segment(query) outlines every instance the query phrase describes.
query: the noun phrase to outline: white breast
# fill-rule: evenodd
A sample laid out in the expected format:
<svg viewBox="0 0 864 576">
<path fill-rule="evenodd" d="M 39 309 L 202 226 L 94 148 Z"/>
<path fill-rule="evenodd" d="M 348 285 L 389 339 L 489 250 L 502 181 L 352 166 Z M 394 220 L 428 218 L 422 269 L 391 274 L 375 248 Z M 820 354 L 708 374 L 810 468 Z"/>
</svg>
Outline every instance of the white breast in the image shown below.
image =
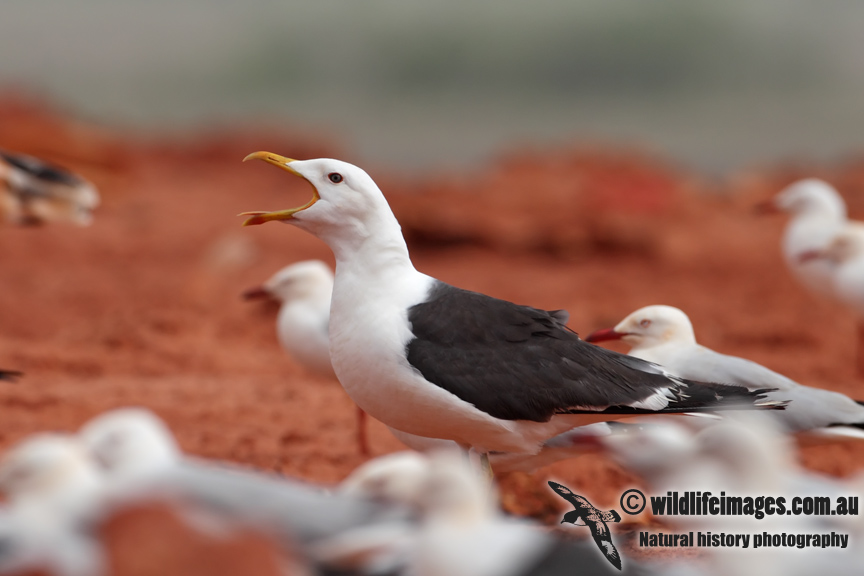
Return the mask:
<svg viewBox="0 0 864 576">
<path fill-rule="evenodd" d="M 322 310 L 317 310 L 304 302 L 290 302 L 283 305 L 280 310 L 277 322 L 277 333 L 281 345 L 294 359 L 308 370 L 323 376 L 335 377 L 330 358 L 328 330 L 329 312 L 326 307 Z"/>
</svg>

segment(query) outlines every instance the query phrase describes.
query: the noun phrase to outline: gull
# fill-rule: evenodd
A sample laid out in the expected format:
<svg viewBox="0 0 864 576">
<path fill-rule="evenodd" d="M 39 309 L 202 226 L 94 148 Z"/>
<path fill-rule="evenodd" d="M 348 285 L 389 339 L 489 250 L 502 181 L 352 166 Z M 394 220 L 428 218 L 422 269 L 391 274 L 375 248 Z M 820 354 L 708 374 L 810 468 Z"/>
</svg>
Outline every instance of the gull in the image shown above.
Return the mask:
<svg viewBox="0 0 864 576">
<path fill-rule="evenodd" d="M 671 376 L 652 364 L 591 346 L 566 327 L 566 312 L 534 309 L 454 287 L 415 270 L 397 220 L 375 182 L 360 168 L 335 159 L 295 160 L 266 152 L 256 152 L 246 159 L 261 159 L 311 183 L 314 197 L 300 208 L 271 212 L 248 212 L 245 226 L 283 220 L 325 240 L 335 254 L 336 270 L 330 317 L 330 356 L 335 372 L 346 391 L 365 412 L 395 429 L 421 436 L 447 439 L 480 454 L 486 466 L 489 451 L 536 454 L 546 440 L 576 426 L 647 413 L 710 411 L 727 407 L 779 407 L 742 387 L 690 382 Z"/>
<path fill-rule="evenodd" d="M 818 295 L 833 297 L 832 280 L 833 270 L 829 263 L 813 261 L 806 262 L 799 259 L 802 253 L 823 248 L 847 225 L 847 213 L 845 203 L 837 191 L 830 184 L 818 179 L 804 179 L 791 184 L 770 200 L 759 205 L 761 212 L 785 212 L 791 216 L 783 235 L 782 244 L 782 253 L 787 266 L 796 278 L 807 288 Z"/>
<path fill-rule="evenodd" d="M 595 331 L 585 339 L 589 342 L 599 342 L 611 340 L 621 340 L 631 346 L 630 355 L 662 366 L 671 373 L 683 378 L 697 380 L 714 380 L 742 386 L 752 390 L 772 388 L 766 395 L 770 399 L 790 401 L 785 410 L 770 413 L 789 432 L 798 432 L 816 429 L 840 433 L 839 426 L 864 427 L 864 406 L 840 393 L 802 385 L 757 363 L 738 357 L 722 354 L 697 343 L 691 321 L 683 311 L 672 306 L 654 305 L 636 310 L 612 328 Z M 861 435 L 858 429 L 851 435 Z"/>
<path fill-rule="evenodd" d="M 81 177 L 65 169 L 28 155 L 0 150 L 0 218 L 12 224 L 37 224 L 53 221 L 67 221 L 83 226 L 89 225 L 92 221 L 92 211 L 98 206 L 100 199 L 98 192 L 92 184 Z"/>
<path fill-rule="evenodd" d="M 809 250 L 799 255 L 799 260 L 803 263 L 830 265 L 833 269 L 833 293 L 840 302 L 853 310 L 858 317 L 858 336 L 857 367 L 859 375 L 864 375 L 864 224 L 852 223 L 836 234 L 826 246 Z"/>
<path fill-rule="evenodd" d="M 592 544 L 562 540 L 529 520 L 505 516 L 498 507 L 498 495 L 492 484 L 478 474 L 456 450 L 427 453 L 403 452 L 380 457 L 359 467 L 341 484 L 340 489 L 356 496 L 364 496 L 385 502 L 400 503 L 415 511 L 419 522 L 401 543 L 401 557 L 405 565 L 405 573 L 421 576 L 549 576 L 571 574 L 575 571 L 588 574 L 620 574 Z M 623 574 L 648 574 L 648 569 L 629 560 L 623 567 Z"/>
<path fill-rule="evenodd" d="M 106 490 L 116 505 L 152 498 L 175 500 L 207 515 L 199 516 L 219 530 L 225 525 L 248 526 L 272 535 L 291 550 L 297 543 L 305 545 L 361 525 L 404 522 L 403 511 L 364 500 L 331 494 L 319 487 L 286 477 L 258 472 L 239 466 L 211 462 L 184 455 L 165 424 L 153 412 L 140 408 L 122 408 L 100 415 L 84 425 L 79 432 L 79 437 L 101 467 L 105 477 Z"/>
<path fill-rule="evenodd" d="M 73 436 L 44 433 L 26 438 L 5 454 L 0 462 L 0 488 L 6 496 L 5 506 L 0 509 L 0 573 L 43 569 L 62 576 L 97 576 L 105 572 L 104 552 L 95 535 L 95 527 L 101 515 L 101 480 L 98 470 L 83 447 Z"/>
<path fill-rule="evenodd" d="M 281 304 L 277 320 L 277 335 L 282 348 L 311 373 L 336 380 L 330 359 L 328 329 L 330 313 L 330 303 L 333 284 L 333 273 L 325 263 L 319 260 L 307 260 L 288 265 L 277 272 L 262 285 L 248 289 L 242 293 L 245 300 L 265 298 L 273 299 Z M 368 455 L 369 450 L 366 432 L 366 414 L 357 407 L 356 437 L 361 454 Z"/>
</svg>

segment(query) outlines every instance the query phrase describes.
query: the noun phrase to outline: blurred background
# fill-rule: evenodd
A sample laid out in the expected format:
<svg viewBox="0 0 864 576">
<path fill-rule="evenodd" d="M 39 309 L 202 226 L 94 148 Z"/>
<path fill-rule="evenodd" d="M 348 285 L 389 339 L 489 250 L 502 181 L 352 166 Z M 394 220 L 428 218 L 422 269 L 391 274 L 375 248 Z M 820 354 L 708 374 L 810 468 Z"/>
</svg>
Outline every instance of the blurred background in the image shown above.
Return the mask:
<svg viewBox="0 0 864 576">
<path fill-rule="evenodd" d="M 850 0 L 814 3 L 803 0 L 606 2 L 602 0 L 538 0 L 532 3 L 495 0 L 390 0 L 285 2 L 276 0 L 224 1 L 5 0 L 0 21 L 0 86 L 14 86 L 46 96 L 74 113 L 107 124 L 153 131 L 217 125 L 249 120 L 336 133 L 356 162 L 412 172 L 444 167 L 465 169 L 518 141 L 523 145 L 586 141 L 644 147 L 710 172 L 790 158 L 832 159 L 862 148 L 864 133 L 864 36 L 860 32 L 864 4 Z"/>
</svg>

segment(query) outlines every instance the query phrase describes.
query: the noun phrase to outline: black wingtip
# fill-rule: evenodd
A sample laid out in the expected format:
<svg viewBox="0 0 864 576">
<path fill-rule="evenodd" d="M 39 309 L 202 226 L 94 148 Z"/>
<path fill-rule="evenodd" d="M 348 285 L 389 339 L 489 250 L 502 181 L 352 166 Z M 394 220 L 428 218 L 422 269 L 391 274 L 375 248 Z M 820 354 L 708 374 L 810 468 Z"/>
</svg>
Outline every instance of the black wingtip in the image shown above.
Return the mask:
<svg viewBox="0 0 864 576">
<path fill-rule="evenodd" d="M 619 514 L 614 510 L 610 510 L 610 513 L 614 520 L 613 521 L 617 523 L 621 521 L 621 518 Z"/>
<path fill-rule="evenodd" d="M 864 401 L 860 400 L 853 400 L 858 404 L 864 406 Z"/>
<path fill-rule="evenodd" d="M 864 430 L 864 422 L 852 423 L 847 423 L 840 422 L 836 423 L 832 423 L 827 425 L 828 428 L 844 427 L 860 429 Z"/>
</svg>

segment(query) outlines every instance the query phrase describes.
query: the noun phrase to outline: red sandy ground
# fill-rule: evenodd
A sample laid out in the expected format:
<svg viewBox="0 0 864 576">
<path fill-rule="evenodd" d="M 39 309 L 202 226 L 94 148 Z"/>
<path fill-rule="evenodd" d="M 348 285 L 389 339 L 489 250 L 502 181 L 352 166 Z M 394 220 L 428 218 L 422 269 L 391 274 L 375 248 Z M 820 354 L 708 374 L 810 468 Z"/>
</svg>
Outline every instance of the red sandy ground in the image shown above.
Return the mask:
<svg viewBox="0 0 864 576">
<path fill-rule="evenodd" d="M 274 335 L 274 308 L 244 303 L 237 295 L 289 262 L 316 257 L 333 262 L 328 248 L 312 236 L 286 225 L 240 228 L 239 211 L 292 207 L 308 200 L 308 187 L 263 163 L 241 164 L 244 154 L 263 148 L 300 158 L 341 154 L 331 145 L 299 135 L 244 131 L 146 141 L 76 122 L 15 98 L 0 101 L 0 147 L 44 156 L 78 171 L 98 184 L 104 199 L 92 227 L 0 228 L 0 367 L 27 373 L 19 383 L 0 383 L 0 446 L 5 447 L 38 430 L 74 430 L 91 416 L 117 406 L 144 405 L 165 418 L 188 453 L 238 462 L 323 483 L 337 482 L 364 461 L 354 445 L 354 406 L 337 383 L 309 376 L 280 350 Z M 864 213 L 864 161 L 830 166 L 775 166 L 715 182 L 639 152 L 578 149 L 524 150 L 515 145 L 511 155 L 473 172 L 414 181 L 371 169 L 403 224 L 416 267 L 447 282 L 520 303 L 571 311 L 570 326 L 582 334 L 612 325 L 639 306 L 664 303 L 681 307 L 691 316 L 702 344 L 763 363 L 805 383 L 864 398 L 864 383 L 855 373 L 855 319 L 844 308 L 809 297 L 789 276 L 780 259 L 779 240 L 784 218 L 754 217 L 750 207 L 797 177 L 819 175 L 836 184 L 849 202 L 853 215 Z M 586 456 L 528 473 L 501 477 L 503 506 L 514 512 L 556 522 L 563 504 L 544 485 L 552 476 L 606 508 L 618 507 L 620 493 L 640 481 L 602 456 Z M 807 467 L 842 477 L 864 468 L 864 446 L 846 445 L 804 449 L 800 458 Z M 374 456 L 403 448 L 378 422 L 369 431 Z M 182 561 L 176 573 L 191 573 Z"/>
</svg>

